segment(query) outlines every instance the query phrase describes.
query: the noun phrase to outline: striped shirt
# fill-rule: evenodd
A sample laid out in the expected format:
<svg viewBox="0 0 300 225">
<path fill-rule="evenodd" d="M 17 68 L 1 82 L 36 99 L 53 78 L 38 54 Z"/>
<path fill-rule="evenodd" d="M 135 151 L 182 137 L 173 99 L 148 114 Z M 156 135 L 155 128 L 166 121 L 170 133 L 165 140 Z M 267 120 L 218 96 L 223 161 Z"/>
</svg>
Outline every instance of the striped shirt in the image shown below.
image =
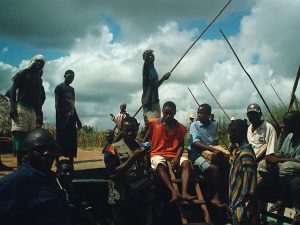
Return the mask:
<svg viewBox="0 0 300 225">
<path fill-rule="evenodd" d="M 229 180 L 229 206 L 232 210 L 233 215 L 237 217 L 238 221 L 249 218 L 248 217 L 246 208 L 246 204 L 243 200 L 246 195 L 252 195 L 256 193 L 256 159 L 254 151 L 249 143 L 241 147 L 235 152 L 233 160 L 231 164 Z"/>
</svg>

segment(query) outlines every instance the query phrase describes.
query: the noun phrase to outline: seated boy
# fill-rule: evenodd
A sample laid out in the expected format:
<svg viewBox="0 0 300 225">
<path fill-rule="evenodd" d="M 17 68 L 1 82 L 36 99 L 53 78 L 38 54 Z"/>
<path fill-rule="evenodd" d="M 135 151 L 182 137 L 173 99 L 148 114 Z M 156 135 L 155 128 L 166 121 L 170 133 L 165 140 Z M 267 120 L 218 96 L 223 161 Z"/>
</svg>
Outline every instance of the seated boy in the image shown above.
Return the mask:
<svg viewBox="0 0 300 225">
<path fill-rule="evenodd" d="M 190 170 L 191 166 L 191 162 L 186 158 L 182 156 L 184 148 L 184 138 L 186 134 L 186 127 L 178 122 L 174 117 L 176 113 L 176 106 L 173 102 L 169 101 L 164 104 L 162 109 L 163 117 L 149 120 L 149 127 L 150 131 L 149 135 L 152 146 L 151 159 L 151 167 L 156 170 L 168 188 L 171 192 L 172 196 L 171 202 L 175 201 L 182 197 L 183 200 L 190 201 L 195 198 L 187 193 L 187 188 Z M 182 181 L 182 194 L 180 195 L 174 188 L 171 181 L 166 169 L 167 165 L 166 162 L 170 160 L 173 168 L 181 167 L 183 170 L 181 175 Z"/>
<path fill-rule="evenodd" d="M 211 145 L 215 144 L 217 128 L 215 123 L 211 122 L 209 118 L 211 113 L 211 106 L 207 104 L 203 104 L 199 106 L 197 113 L 198 119 L 191 124 L 190 131 L 189 145 L 188 148 L 189 157 L 194 165 L 198 167 L 201 172 L 206 176 L 212 177 L 211 179 L 215 193 L 214 197 L 212 198 L 211 203 L 218 207 L 224 207 L 225 203 L 220 200 L 219 193 L 223 192 L 222 185 L 220 177 L 219 166 L 214 164 L 211 164 L 206 158 L 201 155 L 202 151 L 207 150 L 215 153 L 217 159 L 223 158 L 223 153 L 217 149 L 211 146 Z"/>
</svg>

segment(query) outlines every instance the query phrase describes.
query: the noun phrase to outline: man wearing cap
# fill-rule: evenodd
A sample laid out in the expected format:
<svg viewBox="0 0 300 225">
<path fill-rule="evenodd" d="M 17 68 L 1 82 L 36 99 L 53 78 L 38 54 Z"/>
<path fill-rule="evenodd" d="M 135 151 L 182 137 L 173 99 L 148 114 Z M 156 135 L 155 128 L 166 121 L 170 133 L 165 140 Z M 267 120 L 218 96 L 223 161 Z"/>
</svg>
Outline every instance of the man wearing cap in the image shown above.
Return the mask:
<svg viewBox="0 0 300 225">
<path fill-rule="evenodd" d="M 31 60 L 27 68 L 23 69 L 18 72 L 12 77 L 13 83 L 10 92 L 10 103 L 11 107 L 10 112 L 10 116 L 12 119 L 12 129 L 11 129 L 13 138 L 14 150 L 17 155 L 18 166 L 21 165 L 24 153 L 22 147 L 24 139 L 28 132 L 43 124 L 42 107 L 43 102 L 45 99 L 45 95 L 41 77 L 43 73 L 43 69 L 45 62 L 45 58 L 41 55 L 35 55 Z"/>
<path fill-rule="evenodd" d="M 57 141 L 60 146 L 60 150 L 59 155 L 60 156 L 68 157 L 72 163 L 77 154 L 77 134 L 76 125 L 81 130 L 82 125 L 75 108 L 75 93 L 74 88 L 69 85 L 73 82 L 75 74 L 73 70 L 66 70 L 64 77 L 64 82 L 58 85 L 55 89 L 55 97 L 56 119 L 56 137 Z M 57 157 L 57 162 L 59 160 Z"/>
<path fill-rule="evenodd" d="M 148 119 L 160 118 L 161 116 L 161 111 L 159 103 L 159 97 L 158 88 L 162 83 L 163 81 L 168 79 L 170 77 L 170 73 L 168 73 L 164 74 L 161 80 L 158 80 L 158 75 L 156 70 L 154 66 L 155 56 L 154 58 L 153 50 L 146 50 L 143 54 L 144 65 L 143 66 L 143 89 L 142 100 L 141 98 L 144 114 L 145 123 L 147 123 Z"/>
<path fill-rule="evenodd" d="M 262 160 L 265 156 L 271 155 L 277 152 L 277 135 L 275 130 L 273 126 L 269 123 L 261 119 L 262 115 L 261 109 L 259 105 L 255 103 L 253 103 L 247 106 L 247 116 L 251 124 L 248 128 L 247 137 L 248 140 L 254 150 L 256 157 L 257 163 Z"/>
<path fill-rule="evenodd" d="M 56 183 L 56 175 L 51 170 L 52 165 L 56 156 L 57 150 L 57 146 L 54 138 L 51 133 L 44 129 L 40 128 L 29 132 L 24 141 L 24 148 L 27 152 L 27 156 L 22 165 L 18 170 L 6 176 L 0 180 L 0 211 L 1 225 L 72 225 L 65 211 L 64 204 L 60 197 Z"/>
</svg>

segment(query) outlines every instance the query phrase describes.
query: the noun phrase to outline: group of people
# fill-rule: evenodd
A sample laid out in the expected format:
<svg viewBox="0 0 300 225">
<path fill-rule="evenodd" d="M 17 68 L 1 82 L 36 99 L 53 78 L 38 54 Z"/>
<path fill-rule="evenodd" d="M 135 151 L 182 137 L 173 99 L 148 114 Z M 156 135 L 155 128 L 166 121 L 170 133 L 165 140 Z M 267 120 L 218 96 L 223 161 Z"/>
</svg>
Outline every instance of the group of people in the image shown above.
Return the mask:
<svg viewBox="0 0 300 225">
<path fill-rule="evenodd" d="M 274 192 L 273 187 L 281 191 L 270 210 L 274 211 L 292 204 L 296 211 L 295 224 L 299 224 L 299 205 L 300 145 L 300 111 L 293 111 L 286 113 L 283 119 L 283 133 L 287 136 L 279 149 L 277 134 L 273 126 L 262 118 L 262 114 L 260 106 L 254 103 L 247 106 L 247 116 L 251 125 L 247 125 L 247 120 L 233 119 L 228 126 L 228 137 L 230 145 L 229 150 L 231 154 L 230 161 L 230 170 L 228 174 L 228 201 L 226 202 L 220 197 L 220 193 L 225 191 L 222 187 L 222 177 L 220 177 L 219 160 L 224 157 L 224 153 L 217 148 L 217 123 L 211 120 L 211 108 L 209 104 L 200 105 L 197 112 L 197 119 L 191 123 L 189 130 L 189 140 L 187 148 L 188 157 L 184 156 L 184 141 L 187 131 L 186 127 L 178 122 L 174 117 L 176 113 L 176 105 L 169 101 L 162 106 L 162 117 L 149 119 L 147 125 L 147 131 L 143 140 L 150 141 L 152 150 L 145 150 L 142 145 L 136 142 L 138 123 L 133 117 L 127 116 L 122 120 L 121 127 L 122 139 L 108 146 L 104 152 L 105 156 L 105 163 L 111 179 L 110 192 L 111 203 L 115 211 L 114 216 L 114 224 L 145 224 L 147 213 L 147 198 L 146 194 L 139 197 L 145 201 L 137 203 L 130 184 L 144 179 L 151 171 L 157 174 L 171 193 L 170 203 L 181 201 L 190 202 L 194 200 L 195 196 L 191 196 L 187 191 L 188 183 L 192 169 L 211 179 L 214 192 L 211 203 L 217 207 L 227 207 L 231 214 L 233 224 L 259 224 L 259 213 L 264 210 L 265 192 Z M 182 189 L 180 193 L 175 189 L 168 173 L 168 166 L 167 161 L 171 162 L 173 169 L 181 168 Z M 210 161 L 202 154 L 204 150 L 213 152 L 215 161 Z M 149 153 L 151 168 L 147 167 L 147 161 Z M 289 203 L 290 198 L 293 202 Z"/>
<path fill-rule="evenodd" d="M 158 94 L 158 87 L 172 75 L 166 72 L 160 81 L 154 66 L 155 57 L 152 50 L 146 50 L 144 54 L 142 107 L 143 105 L 145 127 L 143 131 L 143 136 L 137 139 L 140 123 L 126 112 L 126 103 L 120 104 L 120 114 L 111 117 L 115 124 L 115 128 L 106 132 L 108 143 L 103 149 L 104 159 L 109 178 L 109 194 L 108 199 L 112 212 L 112 225 L 126 225 L 161 224 L 155 219 L 156 209 L 153 202 L 157 201 L 154 190 L 164 189 L 156 186 L 158 179 L 169 193 L 168 204 L 191 203 L 196 197 L 191 194 L 188 187 L 193 173 L 199 174 L 211 180 L 213 195 L 209 203 L 218 208 L 228 207 L 233 224 L 259 224 L 259 211 L 265 209 L 265 191 L 276 186 L 280 193 L 270 210 L 276 210 L 290 204 L 296 209 L 295 224 L 299 224 L 300 216 L 300 181 L 300 111 L 293 111 L 286 113 L 283 119 L 283 132 L 286 137 L 282 144 L 278 143 L 276 131 L 271 124 L 263 120 L 260 106 L 254 103 L 247 106 L 247 115 L 250 125 L 245 120 L 235 119 L 231 120 L 228 126 L 228 133 L 230 160 L 228 174 L 228 200 L 221 197 L 224 192 L 221 164 L 224 160 L 224 152 L 220 151 L 218 146 L 218 123 L 213 119 L 211 106 L 205 103 L 199 106 L 196 118 L 190 117 L 191 122 L 188 128 L 175 119 L 177 108 L 175 103 L 171 101 L 165 102 L 161 111 Z M 66 199 L 70 200 L 70 183 L 62 178 L 74 171 L 73 162 L 77 152 L 77 129 L 82 127 L 75 105 L 75 90 L 69 85 L 74 81 L 75 72 L 68 69 L 64 75 L 64 81 L 55 88 L 56 125 L 56 139 L 46 130 L 42 128 L 43 122 L 42 106 L 46 98 L 42 80 L 43 68 L 46 61 L 40 54 L 32 59 L 28 67 L 18 72 L 13 78 L 13 85 L 9 92 L 14 150 L 17 155 L 19 169 L 0 180 L 0 220 L 5 224 L 71 224 L 71 214 L 67 212 L 57 190 L 62 190 Z M 180 192 L 173 186 L 168 169 L 169 165 L 173 169 L 181 172 L 181 187 Z M 55 160 L 58 167 L 58 174 L 53 174 L 50 169 Z M 58 159 L 60 155 L 70 158 L 64 163 Z M 208 151 L 214 156 L 212 161 L 203 152 Z M 185 146 L 185 140 L 188 135 L 188 144 Z M 95 219 L 90 224 L 99 224 Z M 288 199 L 294 200 L 291 204 Z M 276 192 L 270 189 L 270 193 Z"/>
</svg>

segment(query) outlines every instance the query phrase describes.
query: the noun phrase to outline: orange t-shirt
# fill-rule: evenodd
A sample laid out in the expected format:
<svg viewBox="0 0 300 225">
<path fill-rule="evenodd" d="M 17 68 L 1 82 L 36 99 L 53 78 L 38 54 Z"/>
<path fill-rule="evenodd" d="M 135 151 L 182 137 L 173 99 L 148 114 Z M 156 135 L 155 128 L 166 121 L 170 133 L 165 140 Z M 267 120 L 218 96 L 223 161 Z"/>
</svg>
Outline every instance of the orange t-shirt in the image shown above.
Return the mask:
<svg viewBox="0 0 300 225">
<path fill-rule="evenodd" d="M 158 155 L 165 157 L 169 157 L 172 158 L 176 157 L 177 152 L 178 150 L 181 146 L 183 147 L 184 140 L 185 134 L 186 136 L 187 131 L 186 127 L 180 123 L 176 121 L 177 125 L 166 133 L 165 129 L 166 125 L 162 123 L 162 118 L 157 118 L 159 119 L 150 119 L 149 122 L 150 134 L 150 138 L 152 146 L 151 157 Z"/>
</svg>

